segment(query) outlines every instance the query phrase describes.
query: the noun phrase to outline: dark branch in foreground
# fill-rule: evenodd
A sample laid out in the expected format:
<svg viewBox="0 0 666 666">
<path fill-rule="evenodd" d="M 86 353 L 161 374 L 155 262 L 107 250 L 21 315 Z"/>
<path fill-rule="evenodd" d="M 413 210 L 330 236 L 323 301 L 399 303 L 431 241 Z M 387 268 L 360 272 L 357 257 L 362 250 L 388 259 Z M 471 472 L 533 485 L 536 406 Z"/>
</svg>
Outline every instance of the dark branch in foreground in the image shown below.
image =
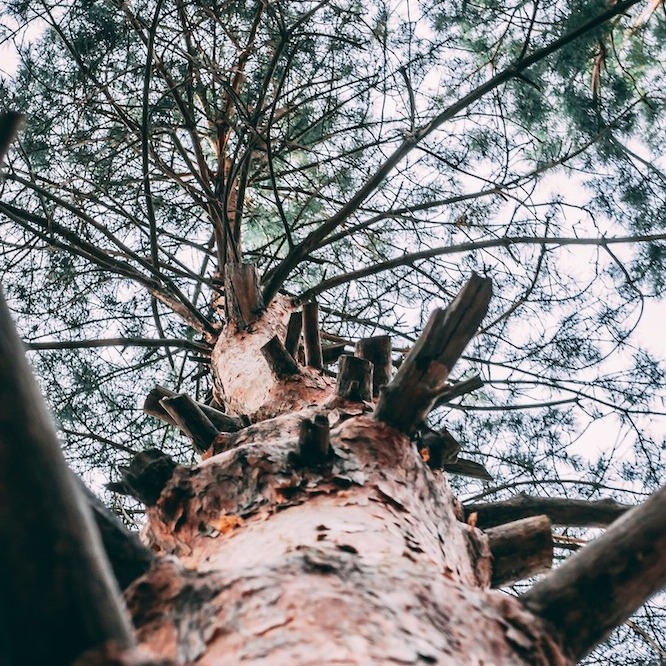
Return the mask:
<svg viewBox="0 0 666 666">
<path fill-rule="evenodd" d="M 68 666 L 82 653 L 114 641 L 121 647 L 131 647 L 134 643 L 132 632 L 90 511 L 63 458 L 53 424 L 24 355 L 23 346 L 14 328 L 4 297 L 0 296 L 0 459 L 0 614 L 2 621 L 0 648 L 0 662 L 4 664 L 46 664 Z M 34 639 L 37 626 L 39 639 Z"/>
<path fill-rule="evenodd" d="M 561 498 L 535 497 L 522 493 L 508 500 L 485 503 L 472 503 L 464 505 L 465 515 L 477 514 L 477 526 L 484 529 L 505 523 L 537 515 L 547 515 L 553 524 L 574 527 L 603 527 L 608 525 L 632 508 L 632 505 L 623 504 L 609 498 L 595 501 Z"/>
<path fill-rule="evenodd" d="M 626 513 L 608 528 L 605 534 L 580 550 L 546 578 L 538 582 L 522 596 L 522 601 L 530 611 L 550 622 L 562 643 L 570 649 L 575 659 L 580 659 L 608 635 L 611 630 L 623 622 L 648 599 L 666 585 L 666 486 L 643 504 Z"/>
<path fill-rule="evenodd" d="M 87 501 L 100 534 L 105 551 L 111 565 L 115 577 L 121 589 L 125 589 L 135 580 L 147 571 L 155 560 L 153 553 L 145 546 L 140 541 L 137 534 L 128 530 L 117 517 L 105 506 L 101 500 L 92 493 L 79 478 L 75 477 Z"/>
<path fill-rule="evenodd" d="M 0 115 L 0 169 L 3 165 L 4 159 L 15 136 L 23 121 L 23 115 L 16 112 L 6 112 Z"/>
</svg>

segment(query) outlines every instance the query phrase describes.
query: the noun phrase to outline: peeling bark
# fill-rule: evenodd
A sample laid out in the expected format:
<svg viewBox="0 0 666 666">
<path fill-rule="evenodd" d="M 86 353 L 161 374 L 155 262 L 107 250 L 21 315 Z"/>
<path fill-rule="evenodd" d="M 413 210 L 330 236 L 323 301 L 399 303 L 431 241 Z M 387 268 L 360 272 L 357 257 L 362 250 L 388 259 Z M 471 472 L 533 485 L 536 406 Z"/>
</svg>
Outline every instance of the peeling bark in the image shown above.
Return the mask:
<svg viewBox="0 0 666 666">
<path fill-rule="evenodd" d="M 292 454 L 300 445 L 294 415 L 287 415 L 256 426 L 252 441 L 210 459 L 193 470 L 178 468 L 155 507 L 150 509 L 147 536 L 159 553 L 177 555 L 186 568 L 169 561 L 128 590 L 128 602 L 141 640 L 160 647 L 160 655 L 180 663 L 217 664 L 231 660 L 238 663 L 305 664 L 336 663 L 358 664 L 425 663 L 464 664 L 570 664 L 541 623 L 524 610 L 518 601 L 490 591 L 491 561 L 487 540 L 480 531 L 457 520 L 446 480 L 431 472 L 407 437 L 365 415 L 345 420 L 331 431 L 332 461 L 328 468 L 309 469 L 295 464 Z"/>
</svg>

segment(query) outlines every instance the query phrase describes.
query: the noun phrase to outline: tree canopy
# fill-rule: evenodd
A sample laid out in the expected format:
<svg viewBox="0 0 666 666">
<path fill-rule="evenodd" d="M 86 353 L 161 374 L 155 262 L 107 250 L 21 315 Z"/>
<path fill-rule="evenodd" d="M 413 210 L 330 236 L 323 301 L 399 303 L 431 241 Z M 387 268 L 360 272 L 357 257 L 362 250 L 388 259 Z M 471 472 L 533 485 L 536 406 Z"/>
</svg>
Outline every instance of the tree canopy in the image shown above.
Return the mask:
<svg viewBox="0 0 666 666">
<path fill-rule="evenodd" d="M 659 160 L 665 146 L 664 5 L 659 2 L 468 2 L 345 0 L 254 2 L 153 1 L 58 2 L 9 0 L 3 9 L 16 25 L 2 36 L 16 43 L 19 69 L 0 84 L 0 105 L 23 112 L 28 120 L 8 161 L 0 199 L 2 283 L 60 427 L 66 454 L 76 469 L 99 483 L 135 452 L 157 445 L 183 460 L 192 454 L 181 439 L 141 413 L 141 401 L 155 384 L 210 400 L 209 352 L 223 321 L 224 268 L 243 259 L 258 266 L 266 300 L 281 292 L 319 303 L 325 341 L 351 344 L 361 337 L 389 332 L 398 346 L 395 365 L 412 345 L 432 308 L 450 300 L 473 270 L 492 277 L 496 292 L 483 328 L 456 371 L 460 380 L 480 374 L 484 387 L 446 404 L 433 415 L 431 426 L 447 425 L 469 458 L 485 465 L 494 481 L 453 478 L 460 495 L 471 501 L 503 499 L 518 491 L 593 499 L 608 495 L 634 503 L 663 483 L 666 451 L 663 434 L 665 367 L 634 339 L 646 302 L 660 295 L 666 275 L 666 178 Z M 636 663 L 664 659 L 663 610 L 658 603 L 623 634 L 636 643 Z M 582 532 L 563 530 L 560 546 L 574 549 Z M 20 41 L 29 25 L 39 28 L 39 39 Z M 118 506 L 130 520 L 133 506 Z"/>
</svg>

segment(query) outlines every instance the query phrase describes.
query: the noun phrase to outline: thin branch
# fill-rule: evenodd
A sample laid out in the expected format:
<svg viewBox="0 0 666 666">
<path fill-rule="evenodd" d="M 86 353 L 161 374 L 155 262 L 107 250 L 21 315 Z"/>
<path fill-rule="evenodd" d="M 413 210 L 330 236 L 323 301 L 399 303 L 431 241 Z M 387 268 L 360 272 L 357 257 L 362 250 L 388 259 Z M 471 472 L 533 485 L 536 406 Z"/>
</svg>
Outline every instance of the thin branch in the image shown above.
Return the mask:
<svg viewBox="0 0 666 666">
<path fill-rule="evenodd" d="M 33 351 L 73 349 L 107 347 L 111 346 L 120 347 L 170 348 L 188 349 L 208 355 L 212 352 L 210 346 L 189 340 L 164 338 L 153 339 L 145 338 L 107 338 L 91 340 L 53 341 L 31 342 L 24 342 L 25 349 Z"/>
<path fill-rule="evenodd" d="M 402 142 L 375 172 L 364 183 L 342 208 L 326 220 L 290 251 L 286 257 L 265 277 L 264 299 L 267 304 L 278 291 L 294 268 L 323 240 L 355 212 L 363 202 L 375 191 L 398 164 L 408 154 L 424 139 L 446 122 L 493 90 L 519 75 L 527 69 L 584 35 L 638 3 L 640 0 L 624 0 L 615 4 L 597 16 L 587 21 L 582 25 L 514 63 L 445 109 L 429 122 L 404 138 Z"/>
<path fill-rule="evenodd" d="M 304 300 L 315 296 L 327 290 L 346 283 L 354 281 L 402 266 L 409 265 L 416 261 L 446 255 L 457 254 L 491 248 L 508 248 L 519 245 L 545 245 L 557 247 L 572 246 L 588 246 L 603 247 L 609 245 L 664 241 L 666 237 L 665 232 L 655 234 L 638 234 L 626 236 L 590 238 L 580 237 L 555 237 L 509 236 L 439 247 L 412 253 L 406 253 L 398 257 L 374 264 L 365 268 L 333 277 L 324 281 L 300 294 L 298 298 Z"/>
</svg>

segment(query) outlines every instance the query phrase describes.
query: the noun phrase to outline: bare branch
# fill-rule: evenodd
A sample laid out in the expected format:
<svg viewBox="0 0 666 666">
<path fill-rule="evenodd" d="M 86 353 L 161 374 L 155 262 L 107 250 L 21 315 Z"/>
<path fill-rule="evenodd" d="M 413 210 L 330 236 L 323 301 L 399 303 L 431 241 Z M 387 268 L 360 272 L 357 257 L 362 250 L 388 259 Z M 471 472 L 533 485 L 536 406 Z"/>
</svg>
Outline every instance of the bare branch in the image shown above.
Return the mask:
<svg viewBox="0 0 666 666">
<path fill-rule="evenodd" d="M 635 5 L 640 0 L 624 0 L 617 3 L 577 28 L 517 61 L 445 109 L 429 122 L 406 136 L 398 147 L 337 212 L 324 221 L 300 243 L 294 247 L 275 269 L 264 277 L 264 298 L 267 303 L 272 299 L 294 268 L 323 240 L 355 212 L 359 207 L 381 184 L 393 169 L 424 139 L 446 122 L 490 92 L 512 79 L 519 76 L 528 68 Z"/>
<path fill-rule="evenodd" d="M 410 433 L 418 424 L 422 423 L 438 397 L 446 387 L 446 381 L 452 368 L 473 336 L 486 313 L 492 292 L 491 280 L 474 274 L 446 310 L 438 309 L 433 312 L 426 328 L 401 366 L 392 382 L 382 390 L 373 417 L 405 433 Z"/>
<path fill-rule="evenodd" d="M 615 627 L 624 621 L 648 599 L 666 585 L 666 486 L 643 504 L 626 513 L 612 525 L 603 536 L 581 549 L 550 575 L 537 583 L 521 597 L 527 608 L 550 623 L 563 645 L 567 646 L 575 659 L 580 659 L 607 635 Z"/>
<path fill-rule="evenodd" d="M 186 349 L 209 355 L 211 350 L 208 345 L 188 340 L 182 339 L 159 338 L 155 339 L 143 338 L 106 338 L 91 340 L 46 341 L 38 342 L 24 342 L 25 349 L 35 351 L 92 348 L 115 346 L 122 347 L 135 347 L 158 348 L 168 347 Z"/>
<path fill-rule="evenodd" d="M 593 501 L 564 498 L 536 497 L 521 493 L 508 500 L 485 503 L 469 503 L 464 505 L 466 517 L 472 513 L 477 513 L 477 526 L 483 529 L 508 522 L 537 515 L 547 514 L 553 524 L 575 527 L 603 527 L 608 525 L 632 508 L 632 505 L 623 504 L 609 498 Z"/>
</svg>

